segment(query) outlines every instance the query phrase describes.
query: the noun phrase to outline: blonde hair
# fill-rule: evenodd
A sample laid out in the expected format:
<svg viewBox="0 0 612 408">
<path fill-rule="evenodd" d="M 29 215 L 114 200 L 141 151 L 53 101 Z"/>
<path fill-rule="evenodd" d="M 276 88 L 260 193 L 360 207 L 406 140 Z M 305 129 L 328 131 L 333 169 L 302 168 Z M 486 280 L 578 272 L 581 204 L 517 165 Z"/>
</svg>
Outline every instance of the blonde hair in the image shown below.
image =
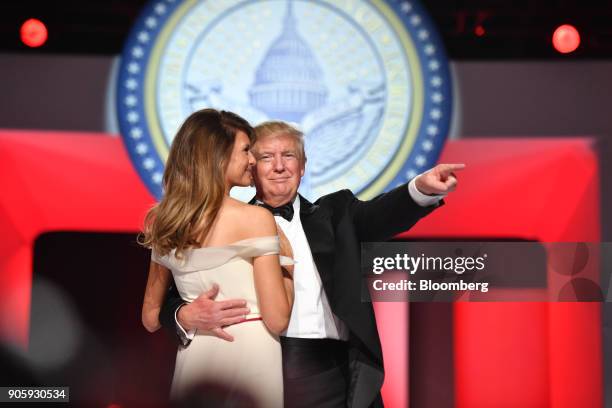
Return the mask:
<svg viewBox="0 0 612 408">
<path fill-rule="evenodd" d="M 164 194 L 160 202 L 151 208 L 145 217 L 142 244 L 152 249 L 160 256 L 168 254 L 172 249 L 176 249 L 175 256 L 180 257 L 186 248 L 202 246 L 200 240 L 207 236 L 218 215 L 226 191 L 225 174 L 234 144 L 236 133 L 243 130 L 252 141 L 253 137 L 253 129 L 246 120 L 231 112 L 203 109 L 190 115 L 181 126 L 172 143 L 166 164 L 163 179 Z"/>
<path fill-rule="evenodd" d="M 306 156 L 304 146 L 304 138 L 303 133 L 298 128 L 287 122 L 274 120 L 270 121 L 266 121 L 254 127 L 254 135 L 253 146 L 256 151 L 256 142 L 269 138 L 283 136 L 288 136 L 295 140 L 298 149 L 297 153 L 300 160 L 304 163 L 306 160 Z"/>
</svg>

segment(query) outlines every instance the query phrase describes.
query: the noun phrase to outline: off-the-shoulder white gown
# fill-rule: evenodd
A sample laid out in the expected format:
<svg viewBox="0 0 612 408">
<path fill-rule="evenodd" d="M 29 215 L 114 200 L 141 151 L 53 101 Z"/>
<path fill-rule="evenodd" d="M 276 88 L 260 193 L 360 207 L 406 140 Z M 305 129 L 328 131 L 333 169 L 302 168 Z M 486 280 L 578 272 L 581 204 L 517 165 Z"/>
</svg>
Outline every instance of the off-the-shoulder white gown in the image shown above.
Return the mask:
<svg viewBox="0 0 612 408">
<path fill-rule="evenodd" d="M 220 382 L 231 389 L 242 390 L 255 397 L 259 406 L 266 407 L 281 407 L 283 403 L 283 392 L 281 351 L 278 337 L 269 332 L 262 320 L 252 320 L 227 327 L 224 329 L 234 337 L 234 342 L 228 342 L 208 333 L 198 332 L 188 347 L 179 347 L 177 355 L 171 393 L 173 397 L 180 397 L 192 386 L 206 381 Z M 279 236 L 271 236 L 245 239 L 232 244 L 218 247 L 207 247 L 187 250 L 180 261 L 174 255 L 174 251 L 162 257 L 152 254 L 153 260 L 165 266 L 172 271 L 177 289 L 183 299 L 189 303 L 217 283 L 220 289 L 216 300 L 235 299 L 245 299 L 250 310 L 247 319 L 261 318 L 255 290 L 253 271 L 253 258 L 259 256 L 279 254 Z M 290 264 L 291 260 L 283 258 L 281 263 Z"/>
</svg>

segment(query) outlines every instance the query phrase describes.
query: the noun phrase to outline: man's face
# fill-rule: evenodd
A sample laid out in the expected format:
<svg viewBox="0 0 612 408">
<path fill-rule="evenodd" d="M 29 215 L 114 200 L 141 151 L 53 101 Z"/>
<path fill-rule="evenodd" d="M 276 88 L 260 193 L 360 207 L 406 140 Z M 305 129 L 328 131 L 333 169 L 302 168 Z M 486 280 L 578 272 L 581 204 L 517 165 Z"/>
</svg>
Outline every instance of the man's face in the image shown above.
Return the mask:
<svg viewBox="0 0 612 408">
<path fill-rule="evenodd" d="M 300 153 L 295 139 L 290 136 L 281 134 L 265 138 L 256 142 L 252 149 L 257 163 L 252 169 L 258 197 L 267 204 L 275 207 L 291 201 L 296 195 L 301 179 L 304 174 L 305 166 L 304 160 L 300 158 Z"/>
</svg>

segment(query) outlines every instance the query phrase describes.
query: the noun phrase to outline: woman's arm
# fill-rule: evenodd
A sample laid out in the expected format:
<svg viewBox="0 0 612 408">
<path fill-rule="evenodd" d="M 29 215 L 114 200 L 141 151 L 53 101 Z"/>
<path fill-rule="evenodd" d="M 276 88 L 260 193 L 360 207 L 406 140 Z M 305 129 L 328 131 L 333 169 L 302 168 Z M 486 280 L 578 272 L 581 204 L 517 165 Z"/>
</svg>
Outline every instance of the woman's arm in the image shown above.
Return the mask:
<svg viewBox="0 0 612 408">
<path fill-rule="evenodd" d="M 148 278 L 144 298 L 142 312 L 142 322 L 145 328 L 150 332 L 154 332 L 160 328 L 159 313 L 163 303 L 165 295 L 171 280 L 171 273 L 167 268 L 151 260 Z"/>
<path fill-rule="evenodd" d="M 278 255 L 266 255 L 253 258 L 253 262 L 255 287 L 261 315 L 264 322 L 268 329 L 275 334 L 279 334 L 287 328 L 291 312 L 293 297 L 293 290 L 292 285 L 287 284 L 287 279 L 283 277 Z M 276 224 L 273 217 L 267 210 L 257 207 L 253 207 L 254 215 L 251 219 L 254 229 L 252 232 L 258 236 L 265 236 L 276 235 Z"/>
<path fill-rule="evenodd" d="M 294 265 L 284 265 L 281 266 L 283 277 L 283 281 L 288 300 L 290 305 L 294 304 L 293 303 L 294 297 L 294 285 L 293 279 Z M 291 245 L 280 227 L 277 224 L 277 232 L 279 237 L 280 247 L 280 255 L 289 258 L 293 259 L 293 253 Z"/>
</svg>

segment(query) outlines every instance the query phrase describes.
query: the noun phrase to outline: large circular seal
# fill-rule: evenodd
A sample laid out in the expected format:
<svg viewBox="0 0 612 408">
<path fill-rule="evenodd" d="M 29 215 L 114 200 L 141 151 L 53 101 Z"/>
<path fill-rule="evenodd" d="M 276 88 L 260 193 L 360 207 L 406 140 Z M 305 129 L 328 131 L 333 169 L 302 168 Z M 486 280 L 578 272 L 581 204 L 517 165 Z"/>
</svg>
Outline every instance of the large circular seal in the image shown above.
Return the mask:
<svg viewBox="0 0 612 408">
<path fill-rule="evenodd" d="M 365 200 L 406 181 L 436 163 L 450 126 L 452 101 L 449 67 L 441 41 L 433 25 L 420 4 L 414 1 L 352 0 L 267 0 L 258 2 L 229 0 L 156 0 L 147 5 L 135 24 L 122 53 L 117 85 L 117 108 L 120 130 L 132 160 L 149 190 L 158 198 L 162 195 L 161 180 L 169 146 L 182 121 L 195 110 L 206 107 L 235 111 L 254 124 L 271 119 L 279 119 L 296 123 L 305 133 L 308 164 L 299 192 L 311 199 L 347 187 Z M 239 198 L 249 199 L 251 191 Z"/>
</svg>

